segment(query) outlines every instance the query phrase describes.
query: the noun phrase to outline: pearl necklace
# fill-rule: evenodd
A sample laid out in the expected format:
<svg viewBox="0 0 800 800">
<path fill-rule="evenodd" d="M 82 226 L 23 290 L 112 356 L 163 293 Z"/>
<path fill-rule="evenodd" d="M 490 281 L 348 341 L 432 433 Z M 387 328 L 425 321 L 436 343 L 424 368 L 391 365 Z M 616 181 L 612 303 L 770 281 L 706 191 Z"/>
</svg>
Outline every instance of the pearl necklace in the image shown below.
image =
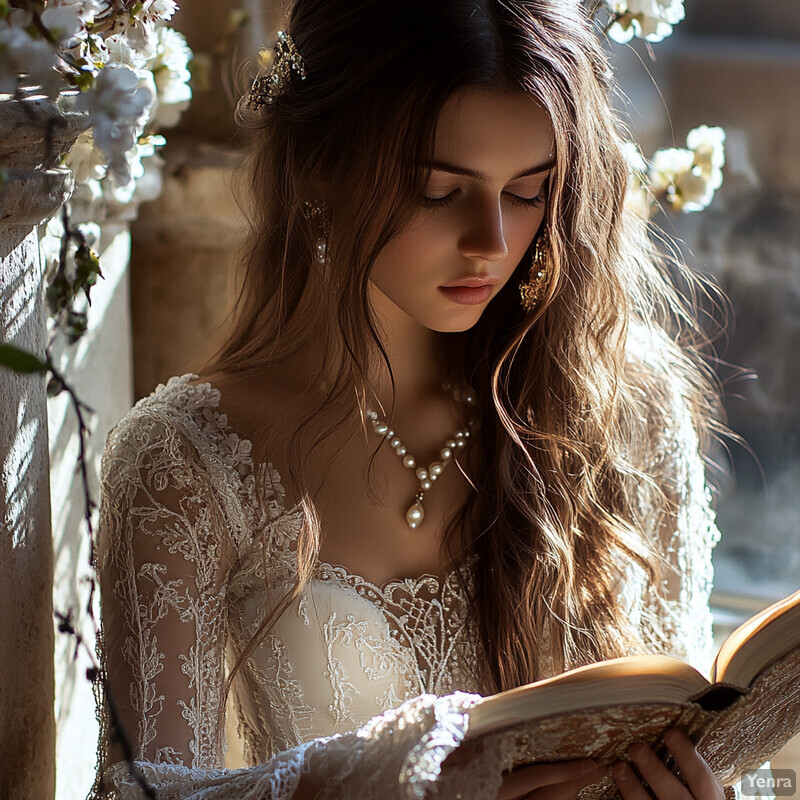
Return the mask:
<svg viewBox="0 0 800 800">
<path fill-rule="evenodd" d="M 434 461 L 426 468 L 417 466 L 417 462 L 400 439 L 384 420 L 380 418 L 376 412 L 367 407 L 366 416 L 371 422 L 375 433 L 385 439 L 389 439 L 390 445 L 401 459 L 404 467 L 415 470 L 415 475 L 419 483 L 419 488 L 413 502 L 407 510 L 405 516 L 407 523 L 412 530 L 418 528 L 424 519 L 425 514 L 423 504 L 424 495 L 441 474 L 452 459 L 456 451 L 465 447 L 470 436 L 471 430 L 474 426 L 474 420 L 470 421 L 467 428 L 456 430 L 452 437 L 446 440 L 439 454 L 440 460 Z M 460 395 L 454 390 L 454 396 L 470 405 L 474 405 L 474 396 L 468 391 Z M 443 388 L 452 390 L 451 384 L 443 384 Z"/>
</svg>

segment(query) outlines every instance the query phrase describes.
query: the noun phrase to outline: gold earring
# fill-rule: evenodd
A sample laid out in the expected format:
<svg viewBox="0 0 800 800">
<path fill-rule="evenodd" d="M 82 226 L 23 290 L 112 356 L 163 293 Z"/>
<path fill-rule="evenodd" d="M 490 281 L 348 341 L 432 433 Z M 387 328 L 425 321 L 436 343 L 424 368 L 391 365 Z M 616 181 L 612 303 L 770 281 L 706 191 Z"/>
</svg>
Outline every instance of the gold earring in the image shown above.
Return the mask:
<svg viewBox="0 0 800 800">
<path fill-rule="evenodd" d="M 544 294 L 550 279 L 550 261 L 547 247 L 548 243 L 546 227 L 537 237 L 534 244 L 534 248 L 529 275 L 527 281 L 523 281 L 519 285 L 522 306 L 527 311 L 533 311 Z"/>
</svg>

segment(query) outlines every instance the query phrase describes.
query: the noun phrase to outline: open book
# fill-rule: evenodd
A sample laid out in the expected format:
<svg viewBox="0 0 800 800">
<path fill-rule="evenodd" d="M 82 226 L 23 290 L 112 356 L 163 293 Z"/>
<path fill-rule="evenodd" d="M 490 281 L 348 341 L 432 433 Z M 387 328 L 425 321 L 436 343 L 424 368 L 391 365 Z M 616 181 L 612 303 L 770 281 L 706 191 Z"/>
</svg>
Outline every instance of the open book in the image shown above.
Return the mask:
<svg viewBox="0 0 800 800">
<path fill-rule="evenodd" d="M 676 773 L 680 771 L 660 738 L 665 730 L 673 726 L 688 734 L 722 783 L 734 783 L 772 757 L 791 738 L 800 732 L 800 590 L 753 616 L 728 636 L 713 661 L 710 681 L 690 665 L 675 657 L 656 655 L 624 657 L 581 667 L 554 677 L 484 698 L 471 710 L 467 741 L 502 731 L 515 734 L 514 764 L 593 757 L 606 764 L 625 756 L 628 745 L 639 740 L 648 743 Z M 602 781 L 583 790 L 580 798 L 609 798 L 618 797 L 610 771 Z"/>
</svg>

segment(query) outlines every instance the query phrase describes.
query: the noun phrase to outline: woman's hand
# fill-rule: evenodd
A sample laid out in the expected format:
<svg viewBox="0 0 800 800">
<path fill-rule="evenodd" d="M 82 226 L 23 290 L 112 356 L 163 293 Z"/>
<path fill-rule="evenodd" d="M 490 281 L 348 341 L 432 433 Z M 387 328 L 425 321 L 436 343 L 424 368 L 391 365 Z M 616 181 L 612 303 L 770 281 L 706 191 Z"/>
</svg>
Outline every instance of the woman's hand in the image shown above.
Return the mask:
<svg viewBox="0 0 800 800">
<path fill-rule="evenodd" d="M 503 774 L 503 783 L 495 800 L 576 800 L 579 791 L 586 786 L 599 781 L 607 771 L 591 759 L 577 759 L 555 763 L 539 763 L 519 768 Z"/>
<path fill-rule="evenodd" d="M 680 731 L 673 729 L 665 733 L 664 740 L 675 759 L 685 780 L 685 784 L 659 759 L 651 748 L 641 742 L 630 746 L 628 752 L 642 777 L 649 785 L 651 792 L 646 790 L 633 769 L 623 761 L 613 763 L 612 774 L 623 800 L 650 800 L 653 796 L 658 800 L 724 800 L 725 792 L 723 785 L 714 775 L 706 761 L 700 756 L 690 739 Z"/>
<path fill-rule="evenodd" d="M 600 780 L 607 770 L 599 766 L 593 759 L 584 758 L 553 763 L 538 763 L 518 768 L 502 774 L 503 782 L 495 800 L 576 800 L 578 792 L 584 787 Z M 462 768 L 478 757 L 483 743 L 479 740 L 461 745 L 443 763 L 443 774 L 450 770 Z"/>
</svg>

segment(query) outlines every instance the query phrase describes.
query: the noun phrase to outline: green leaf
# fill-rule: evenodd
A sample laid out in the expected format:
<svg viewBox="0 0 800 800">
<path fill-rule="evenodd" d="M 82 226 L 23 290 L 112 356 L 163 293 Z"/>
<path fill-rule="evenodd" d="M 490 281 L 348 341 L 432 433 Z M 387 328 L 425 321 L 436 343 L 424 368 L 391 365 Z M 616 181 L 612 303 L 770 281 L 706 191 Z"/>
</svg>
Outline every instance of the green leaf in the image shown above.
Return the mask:
<svg viewBox="0 0 800 800">
<path fill-rule="evenodd" d="M 82 70 L 75 75 L 71 79 L 74 86 L 79 89 L 80 92 L 85 92 L 92 88 L 95 82 L 95 77 L 90 70 Z"/>
<path fill-rule="evenodd" d="M 46 393 L 48 397 L 56 397 L 66 388 L 61 378 L 55 375 L 51 375 L 47 385 Z"/>
<path fill-rule="evenodd" d="M 82 312 L 69 311 L 66 324 L 66 333 L 69 344 L 75 344 L 83 335 L 87 329 L 87 314 Z"/>
<path fill-rule="evenodd" d="M 10 344 L 6 343 L 0 343 L 0 365 L 20 374 L 27 374 L 41 372 L 47 372 L 49 368 L 47 364 L 40 359 L 34 354 Z"/>
<path fill-rule="evenodd" d="M 103 277 L 100 267 L 99 259 L 96 253 L 86 244 L 81 244 L 77 249 L 75 256 L 76 264 L 76 271 L 74 280 L 72 286 L 73 295 L 76 295 L 79 290 L 83 290 L 91 306 L 90 289 L 96 282 L 98 276 Z"/>
</svg>

